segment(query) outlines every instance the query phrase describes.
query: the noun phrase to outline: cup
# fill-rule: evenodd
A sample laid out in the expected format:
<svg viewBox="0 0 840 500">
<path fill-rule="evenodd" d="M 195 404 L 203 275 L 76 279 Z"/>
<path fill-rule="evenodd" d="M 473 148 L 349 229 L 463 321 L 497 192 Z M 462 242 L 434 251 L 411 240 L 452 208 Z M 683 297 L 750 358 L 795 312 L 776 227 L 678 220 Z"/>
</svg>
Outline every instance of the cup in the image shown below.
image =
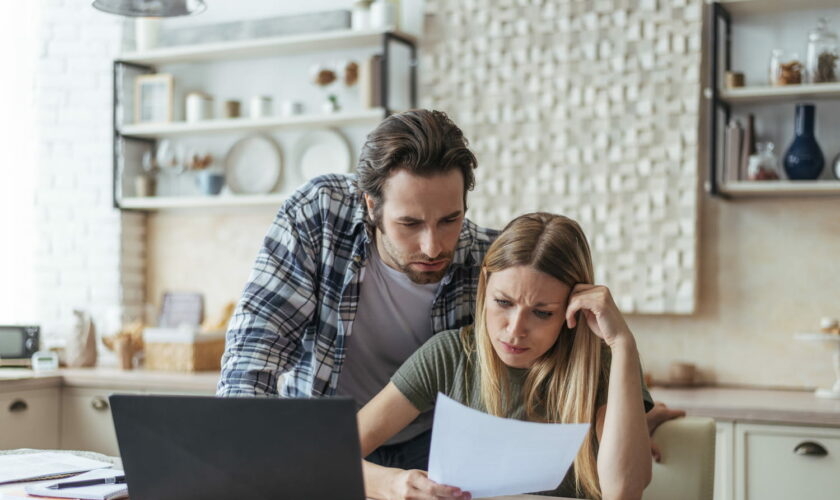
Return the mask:
<svg viewBox="0 0 840 500">
<path fill-rule="evenodd" d="M 388 0 L 377 0 L 372 3 L 370 7 L 369 26 L 373 29 L 388 30 L 397 28 L 396 10 L 393 4 Z"/>
<path fill-rule="evenodd" d="M 212 117 L 212 97 L 201 92 L 189 92 L 186 97 L 186 122 L 195 122 L 208 119 Z"/>
<path fill-rule="evenodd" d="M 200 172 L 196 178 L 199 187 L 202 193 L 206 195 L 218 195 L 221 191 L 225 182 L 225 176 L 221 173 L 205 170 Z"/>
<path fill-rule="evenodd" d="M 267 117 L 272 114 L 272 101 L 271 97 L 265 96 L 253 96 L 250 102 L 250 118 L 258 118 Z"/>
<path fill-rule="evenodd" d="M 225 101 L 223 111 L 223 117 L 228 119 L 233 118 L 237 118 L 241 116 L 241 105 L 240 101 L 234 100 Z"/>
<path fill-rule="evenodd" d="M 351 26 L 353 30 L 366 30 L 370 28 L 370 9 L 368 1 L 361 0 L 355 2 L 352 9 L 351 20 Z"/>
<path fill-rule="evenodd" d="M 141 174 L 135 178 L 135 196 L 139 197 L 143 197 L 154 196 L 155 192 L 155 179 L 150 175 Z"/>
<path fill-rule="evenodd" d="M 156 47 L 158 43 L 158 38 L 160 26 L 160 18 L 151 18 L 139 17 L 135 19 L 135 41 L 136 49 L 139 53 Z"/>
<path fill-rule="evenodd" d="M 281 112 L 283 116 L 290 116 L 299 115 L 303 113 L 303 103 L 298 101 L 286 100 L 281 103 Z"/>
</svg>

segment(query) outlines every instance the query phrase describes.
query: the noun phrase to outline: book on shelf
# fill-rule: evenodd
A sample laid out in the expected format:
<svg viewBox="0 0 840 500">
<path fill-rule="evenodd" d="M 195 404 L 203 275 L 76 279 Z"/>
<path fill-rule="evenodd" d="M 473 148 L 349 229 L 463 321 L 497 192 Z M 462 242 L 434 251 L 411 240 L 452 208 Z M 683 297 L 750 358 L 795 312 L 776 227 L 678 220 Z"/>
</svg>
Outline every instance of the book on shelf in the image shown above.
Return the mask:
<svg viewBox="0 0 840 500">
<path fill-rule="evenodd" d="M 365 109 L 382 107 L 381 94 L 382 56 L 377 54 L 371 56 L 363 61 L 360 68 L 359 83 L 361 106 Z"/>
<path fill-rule="evenodd" d="M 742 169 L 741 163 L 744 131 L 737 120 L 732 119 L 726 127 L 724 141 L 724 156 L 719 175 L 721 182 L 731 182 L 739 180 Z"/>
</svg>

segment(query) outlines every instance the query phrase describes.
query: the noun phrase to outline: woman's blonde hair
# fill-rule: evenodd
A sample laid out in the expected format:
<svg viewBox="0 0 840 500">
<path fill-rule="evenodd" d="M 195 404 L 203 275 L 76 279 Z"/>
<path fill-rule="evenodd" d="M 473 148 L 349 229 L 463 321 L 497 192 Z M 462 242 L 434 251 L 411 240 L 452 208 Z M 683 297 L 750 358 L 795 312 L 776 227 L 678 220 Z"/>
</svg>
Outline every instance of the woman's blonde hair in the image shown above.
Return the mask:
<svg viewBox="0 0 840 500">
<path fill-rule="evenodd" d="M 506 417 L 519 402 L 510 401 L 510 390 L 507 369 L 492 347 L 485 320 L 485 299 L 488 280 L 492 273 L 518 266 L 527 266 L 551 276 L 571 287 L 579 283 L 593 284 L 593 269 L 589 246 L 583 232 L 577 223 L 567 217 L 545 213 L 532 213 L 518 217 L 509 223 L 490 248 L 484 259 L 477 292 L 477 311 L 473 339 L 465 338 L 465 345 L 474 346 L 479 360 L 480 397 L 489 414 Z M 555 344 L 530 367 L 521 392 L 527 419 L 533 421 L 568 423 L 591 423 L 590 431 L 573 463 L 576 489 L 588 498 L 601 498 L 596 459 L 597 440 L 595 432 L 596 399 L 602 375 L 600 339 L 589 331 L 585 320 L 581 318 L 574 329 L 564 324 Z"/>
</svg>

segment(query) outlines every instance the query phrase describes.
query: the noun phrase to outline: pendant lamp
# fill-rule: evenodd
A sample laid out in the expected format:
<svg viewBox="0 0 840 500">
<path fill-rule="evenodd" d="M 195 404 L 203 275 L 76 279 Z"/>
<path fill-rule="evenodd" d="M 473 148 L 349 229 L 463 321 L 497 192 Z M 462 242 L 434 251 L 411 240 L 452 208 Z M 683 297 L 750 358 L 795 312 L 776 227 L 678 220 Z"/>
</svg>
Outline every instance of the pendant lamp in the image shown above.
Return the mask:
<svg viewBox="0 0 840 500">
<path fill-rule="evenodd" d="M 92 4 L 94 8 L 104 12 L 125 16 L 134 17 L 171 17 L 182 16 L 200 13 L 207 8 L 203 0 L 95 0 Z"/>
</svg>

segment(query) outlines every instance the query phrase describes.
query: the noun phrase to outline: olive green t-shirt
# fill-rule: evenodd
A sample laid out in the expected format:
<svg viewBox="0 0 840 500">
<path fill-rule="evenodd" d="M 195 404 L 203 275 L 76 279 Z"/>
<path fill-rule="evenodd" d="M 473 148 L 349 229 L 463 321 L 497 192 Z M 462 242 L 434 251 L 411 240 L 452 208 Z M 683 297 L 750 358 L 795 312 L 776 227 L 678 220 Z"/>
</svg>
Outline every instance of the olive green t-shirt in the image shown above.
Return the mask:
<svg viewBox="0 0 840 500">
<path fill-rule="evenodd" d="M 468 357 L 460 337 L 460 330 L 449 330 L 435 335 L 420 348 L 396 371 L 391 380 L 402 394 L 422 413 L 434 407 L 438 391 L 473 409 L 487 411 L 481 401 L 478 382 L 479 376 L 475 353 Z M 522 401 L 521 390 L 529 369 L 508 368 L 511 401 Z M 572 470 L 570 469 L 558 489 L 546 493 L 557 496 L 573 497 L 577 495 L 575 490 Z M 526 421 L 524 404 L 519 403 L 512 408 L 507 417 Z M 599 385 L 597 400 L 599 406 L 606 403 L 607 382 L 603 381 Z M 646 411 L 653 407 L 653 400 L 642 380 L 642 396 Z M 606 356 L 602 357 L 605 363 L 609 363 L 608 351 Z"/>
</svg>

